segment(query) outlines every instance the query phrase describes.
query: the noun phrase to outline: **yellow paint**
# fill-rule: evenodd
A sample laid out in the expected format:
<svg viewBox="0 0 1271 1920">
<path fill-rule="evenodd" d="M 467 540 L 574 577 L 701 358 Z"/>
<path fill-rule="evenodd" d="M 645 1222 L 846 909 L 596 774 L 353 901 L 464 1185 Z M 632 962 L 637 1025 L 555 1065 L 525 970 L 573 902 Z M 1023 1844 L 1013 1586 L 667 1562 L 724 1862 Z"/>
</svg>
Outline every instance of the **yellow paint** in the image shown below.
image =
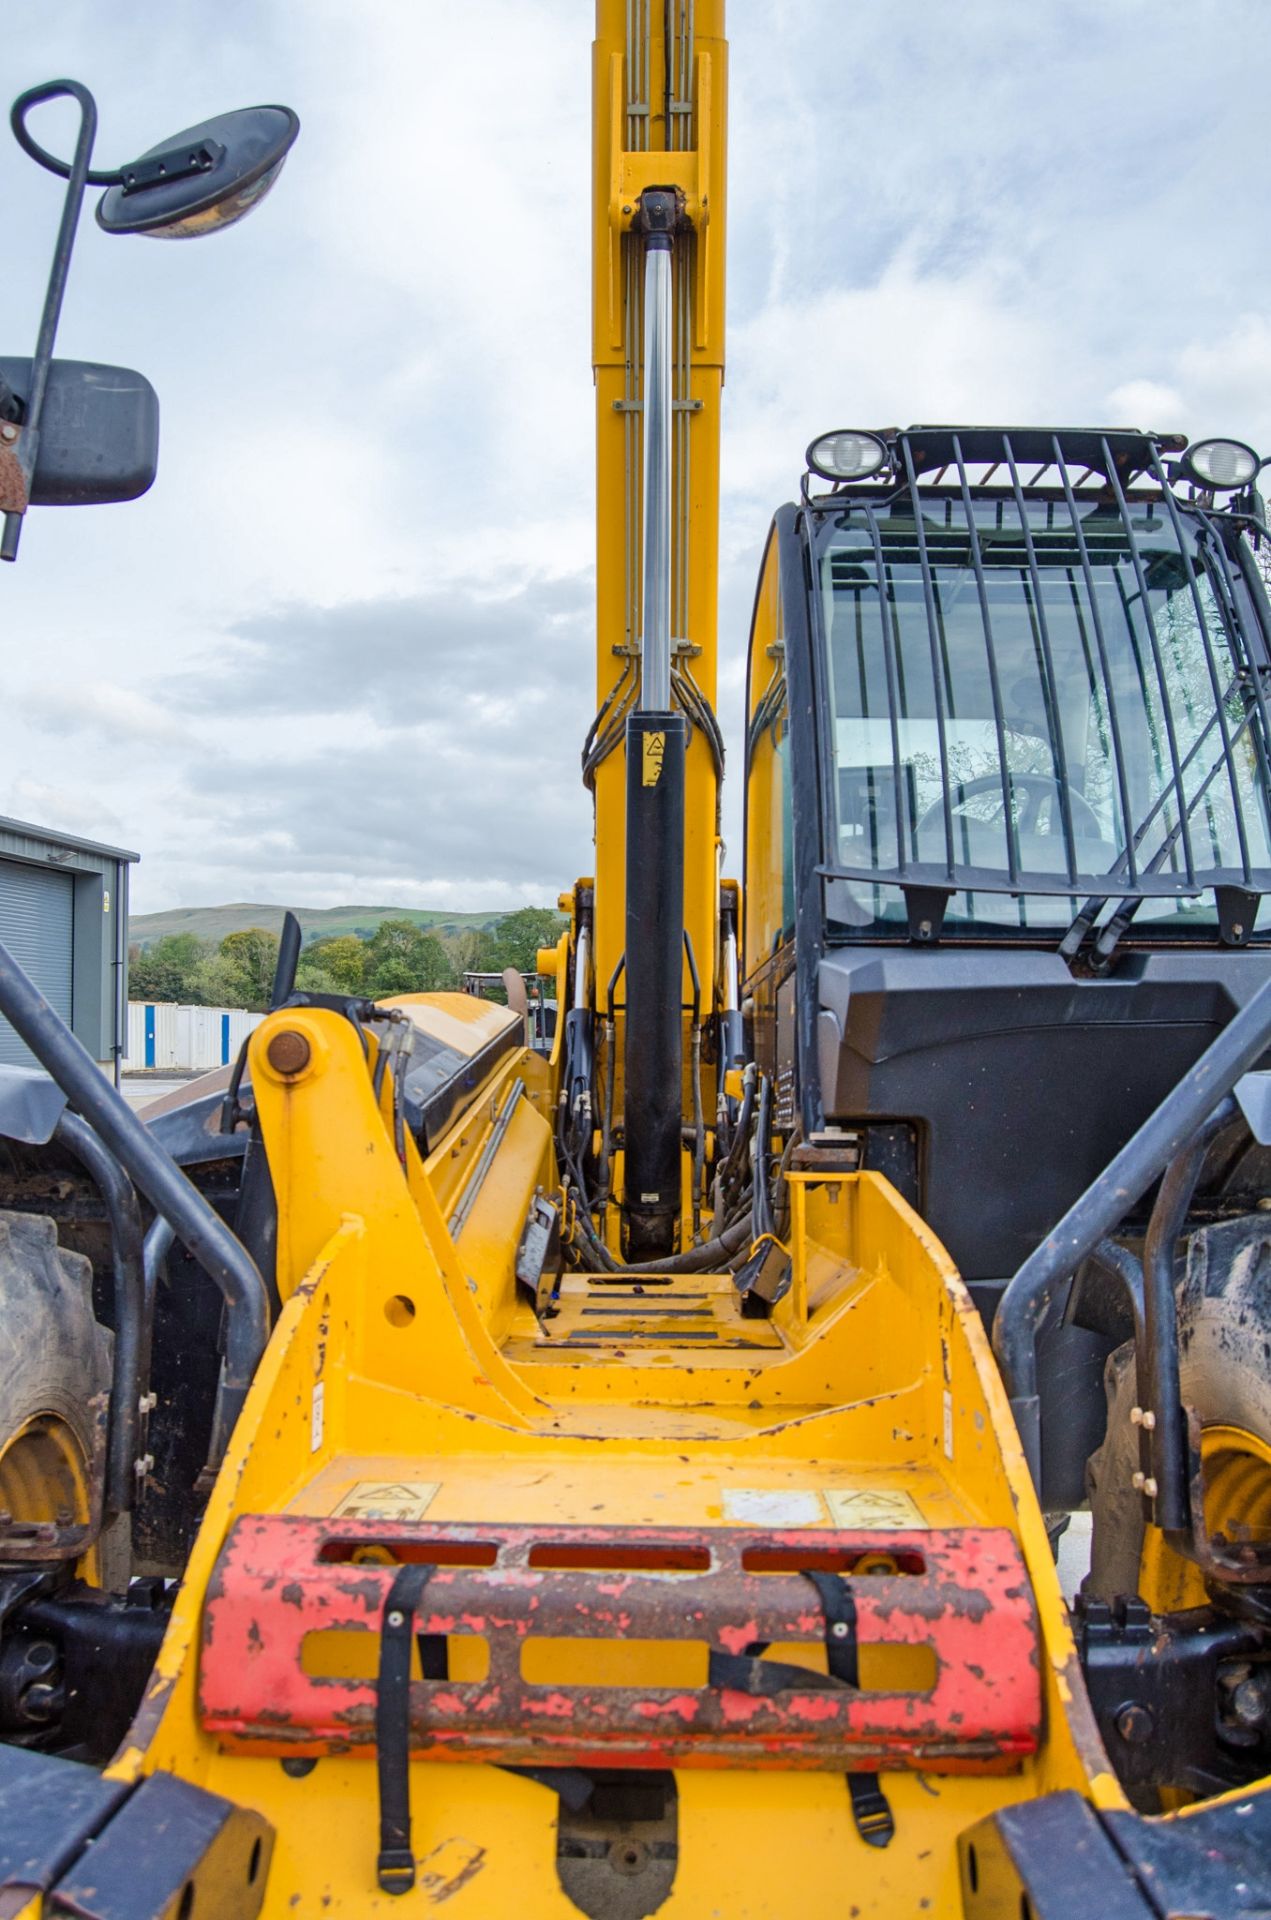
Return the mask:
<svg viewBox="0 0 1271 1920">
<path fill-rule="evenodd" d="M 145 1707 L 114 1770 L 126 1777 L 164 1767 L 261 1811 L 278 1830 L 264 1913 L 272 1920 L 300 1911 L 362 1916 L 388 1910 L 374 1888 L 376 1771 L 368 1756 L 329 1756 L 301 1781 L 270 1760 L 221 1753 L 200 1729 L 196 1691 L 203 1597 L 228 1525 L 238 1512 L 328 1513 L 365 1486 L 432 1488 L 427 1522 L 733 1526 L 769 1513 L 837 1515 L 916 1509 L 925 1525 L 1006 1524 L 1020 1537 L 1039 1610 L 1047 1734 L 1039 1757 L 1006 1777 L 886 1775 L 899 1833 L 885 1854 L 861 1846 L 841 1781 L 829 1775 L 679 1772 L 681 1861 L 666 1920 L 709 1915 L 838 1916 L 847 1878 L 862 1914 L 958 1913 L 956 1834 L 998 1804 L 1069 1786 L 1107 1805 L 1122 1803 L 1094 1731 L 1044 1529 L 977 1314 L 938 1243 L 879 1175 L 806 1178 L 799 1257 L 808 1276 L 806 1315 L 782 1325 L 741 1320 L 728 1276 L 683 1276 L 657 1302 L 703 1290 L 717 1351 L 686 1343 L 669 1311 L 640 1349 L 607 1334 L 582 1352 L 537 1325 L 527 1303 L 483 1272 L 472 1289 L 418 1156 L 398 1165 L 355 1033 L 338 1016 L 304 1008 L 269 1016 L 251 1042 L 262 1128 L 285 1221 L 285 1306 L 210 1500 Z M 555 1799 L 534 1784 L 489 1767 L 414 1763 L 415 1850 L 422 1860 L 455 1842 L 481 1852 L 481 1870 L 455 1886 L 445 1905 L 460 1920 L 511 1910 L 546 1917 L 571 1914 L 555 1876 Z M 638 1642 L 579 1644 L 577 1671 L 635 1684 L 692 1655 L 680 1643 Z M 514 1242 L 524 1199 L 523 1142 L 489 1177 L 489 1234 Z M 284 1086 L 265 1070 L 270 1034 L 302 1021 L 313 1048 L 311 1069 Z M 373 1671 L 375 1635 L 341 1635 L 305 1654 L 324 1671 Z M 925 1685 L 919 1666 L 877 1649 L 863 1663 L 866 1686 Z M 311 1397 L 317 1377 L 326 1388 L 323 1441 L 312 1450 Z M 546 1674 L 568 1669 L 569 1647 L 536 1648 Z M 576 1277 L 575 1312 L 613 1295 Z M 398 1296 L 415 1301 L 415 1315 L 398 1326 L 383 1311 Z M 954 1460 L 943 1449 L 942 1406 L 950 1394 Z M 456 1661 L 480 1662 L 472 1636 L 453 1641 Z M 546 1123 L 522 1100 L 531 1133 Z"/>
<path fill-rule="evenodd" d="M 782 941 L 793 935 L 793 898 L 790 868 L 789 719 L 785 683 L 783 618 L 777 541 L 770 533 L 756 596 L 748 662 L 747 719 L 750 737 L 747 783 L 747 828 L 745 884 L 744 975 L 752 975 Z"/>
<path fill-rule="evenodd" d="M 593 361 L 596 417 L 597 707 L 612 699 L 607 718 L 621 717 L 635 701 L 638 687 L 641 431 L 639 326 L 630 369 L 625 329 L 628 297 L 638 293 L 639 242 L 628 230 L 644 185 L 680 188 L 689 231 L 677 238 L 672 262 L 676 295 L 687 284 L 688 353 L 678 341 L 675 392 L 674 441 L 672 527 L 687 513 L 687 538 L 673 540 L 672 573 L 687 572 L 682 615 L 676 616 L 672 638 L 690 647 L 675 658 L 713 708 L 717 697 L 717 606 L 720 406 L 724 372 L 726 51 L 723 0 L 695 0 L 691 113 L 682 147 L 667 130 L 663 7 L 637 8 L 650 33 L 647 84 L 626 70 L 627 0 L 598 0 L 593 55 Z M 714 1004 L 720 855 L 718 784 L 706 736 L 693 727 L 686 760 L 685 920 L 701 978 L 704 1007 Z M 601 995 L 625 946 L 625 756 L 621 742 L 598 769 L 595 782 L 594 973 Z M 621 1113 L 622 1015 L 618 1014 L 616 1112 Z M 640 95 L 649 112 L 628 117 L 626 103 Z M 706 1111 L 714 1110 L 710 1073 L 703 1092 Z M 683 999 L 691 995 L 686 967 Z"/>
<path fill-rule="evenodd" d="M 1229 1539 L 1251 1538 L 1265 1542 L 1271 1535 L 1271 1439 L 1241 1428 L 1214 1423 L 1202 1430 L 1201 1447 L 1206 1525 L 1211 1534 L 1221 1532 Z M 1156 1527 L 1145 1528 L 1138 1590 L 1154 1612 L 1173 1612 L 1206 1605 L 1208 1597 L 1201 1569 L 1172 1550 Z"/>
</svg>

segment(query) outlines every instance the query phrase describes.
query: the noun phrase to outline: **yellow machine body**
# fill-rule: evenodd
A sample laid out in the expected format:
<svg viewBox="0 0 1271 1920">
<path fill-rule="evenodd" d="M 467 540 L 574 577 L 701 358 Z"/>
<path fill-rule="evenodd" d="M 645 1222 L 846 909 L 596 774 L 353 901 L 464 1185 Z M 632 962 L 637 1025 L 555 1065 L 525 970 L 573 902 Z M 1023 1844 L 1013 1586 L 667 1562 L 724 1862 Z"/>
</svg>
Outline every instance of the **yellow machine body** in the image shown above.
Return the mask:
<svg viewBox="0 0 1271 1920">
<path fill-rule="evenodd" d="M 331 1753 L 298 1778 L 279 1759 L 225 1750 L 200 1722 L 199 1689 L 208 1596 L 229 1529 L 243 1515 L 379 1515 L 388 1547 L 400 1522 L 728 1529 L 756 1511 L 818 1529 L 864 1517 L 869 1527 L 1008 1527 L 1020 1542 L 1036 1605 L 1045 1729 L 1037 1755 L 1007 1773 L 886 1772 L 897 1835 L 885 1852 L 868 1848 L 855 1831 L 841 1773 L 690 1768 L 678 1772 L 678 1866 L 665 1917 L 841 1915 L 846 1886 L 860 1914 L 960 1913 L 958 1835 L 1002 1803 L 1069 1787 L 1105 1805 L 1122 1804 L 1091 1719 L 1045 1530 L 978 1316 L 945 1254 L 886 1182 L 871 1173 L 807 1179 L 794 1215 L 795 1286 L 771 1323 L 742 1321 L 730 1279 L 668 1288 L 663 1319 L 632 1349 L 619 1330 L 582 1349 L 571 1337 L 586 1306 L 584 1277 L 546 1332 L 517 1291 L 510 1260 L 528 1197 L 549 1166 L 551 1088 L 539 1058 L 516 1053 L 422 1164 L 410 1143 L 403 1169 L 353 1029 L 336 1014 L 295 1009 L 270 1016 L 251 1040 L 251 1072 L 286 1234 L 278 1265 L 284 1308 L 208 1507 L 147 1699 L 113 1774 L 167 1770 L 261 1813 L 276 1832 L 263 1913 L 362 1914 L 394 1909 L 375 1885 L 376 1769 L 372 1752 Z M 411 1766 L 421 1908 L 431 1901 L 457 1916 L 573 1914 L 556 1875 L 556 1794 L 497 1766 L 417 1760 Z M 653 1683 L 684 1648 L 616 1639 L 572 1650 L 593 1683 Z M 526 1086 L 502 1150 L 456 1240 L 446 1231 L 446 1210 L 518 1079 Z M 310 1059 L 301 1073 L 281 1076 L 268 1061 L 279 1031 L 303 1035 Z M 681 1292 L 718 1332 L 708 1351 L 685 1342 Z M 568 1676 L 570 1648 L 545 1649 L 547 1678 Z M 377 1638 L 366 1634 L 360 1671 L 373 1673 Z M 864 1666 L 862 1684 L 895 1684 Z"/>
</svg>

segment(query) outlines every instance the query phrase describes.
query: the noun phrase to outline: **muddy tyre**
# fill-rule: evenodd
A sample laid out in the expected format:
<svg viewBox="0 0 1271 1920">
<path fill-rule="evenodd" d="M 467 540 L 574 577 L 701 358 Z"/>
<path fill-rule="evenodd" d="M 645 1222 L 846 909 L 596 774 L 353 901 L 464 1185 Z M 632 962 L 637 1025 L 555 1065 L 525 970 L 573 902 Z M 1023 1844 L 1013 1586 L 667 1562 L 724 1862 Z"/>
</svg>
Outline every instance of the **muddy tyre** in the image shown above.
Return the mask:
<svg viewBox="0 0 1271 1920">
<path fill-rule="evenodd" d="M 0 1211 L 0 1505 L 17 1521 L 91 1520 L 91 1464 L 98 1449 L 97 1429 L 110 1387 L 113 1336 L 93 1316 L 91 1263 L 83 1256 L 60 1248 L 54 1222 L 46 1216 Z"/>
<path fill-rule="evenodd" d="M 1208 1228 L 1193 1236 L 1177 1301 L 1182 1402 L 1196 1410 L 1201 1420 L 1207 1519 L 1210 1528 L 1248 1527 L 1260 1534 L 1271 1526 L 1271 1219 L 1257 1214 Z M 1137 1391 L 1132 1341 L 1111 1354 L 1105 1369 L 1108 1421 L 1104 1443 L 1088 1462 L 1087 1479 L 1093 1522 L 1091 1568 L 1085 1592 L 1103 1598 L 1138 1592 L 1160 1610 L 1201 1602 L 1204 1594 L 1182 1565 L 1163 1566 L 1160 1536 L 1145 1526 L 1142 1500 L 1130 1482 L 1139 1465 L 1139 1430 L 1130 1422 Z"/>
</svg>

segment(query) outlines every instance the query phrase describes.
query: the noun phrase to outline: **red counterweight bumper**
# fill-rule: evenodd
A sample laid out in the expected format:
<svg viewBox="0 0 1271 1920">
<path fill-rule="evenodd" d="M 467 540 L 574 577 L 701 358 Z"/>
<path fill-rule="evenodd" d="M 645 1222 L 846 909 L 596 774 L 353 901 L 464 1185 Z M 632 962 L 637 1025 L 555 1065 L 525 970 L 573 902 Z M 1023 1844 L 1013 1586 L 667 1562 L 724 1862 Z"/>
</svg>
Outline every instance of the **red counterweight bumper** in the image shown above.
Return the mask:
<svg viewBox="0 0 1271 1920">
<path fill-rule="evenodd" d="M 1033 1597 L 1019 1547 L 1006 1529 L 969 1529 L 894 1533 L 395 1524 L 276 1516 L 240 1518 L 227 1537 L 205 1601 L 200 1680 L 202 1724 L 229 1750 L 287 1757 L 374 1749 L 375 1681 L 307 1673 L 303 1652 L 306 1636 L 335 1629 L 378 1636 L 396 1567 L 410 1560 L 433 1565 L 415 1622 L 421 1636 L 478 1636 L 488 1646 L 488 1672 L 482 1680 L 419 1679 L 410 1692 L 412 1750 L 427 1758 L 521 1765 L 1008 1771 L 1037 1749 L 1041 1722 L 1040 1646 Z M 810 1682 L 753 1691 L 709 1681 L 707 1649 L 732 1656 L 826 1641 L 819 1594 L 802 1569 L 846 1577 L 855 1604 L 859 1647 L 884 1643 L 931 1648 L 935 1683 L 923 1691 L 875 1691 Z M 537 1639 L 699 1643 L 702 1684 L 533 1684 L 522 1676 L 522 1650 Z"/>
</svg>

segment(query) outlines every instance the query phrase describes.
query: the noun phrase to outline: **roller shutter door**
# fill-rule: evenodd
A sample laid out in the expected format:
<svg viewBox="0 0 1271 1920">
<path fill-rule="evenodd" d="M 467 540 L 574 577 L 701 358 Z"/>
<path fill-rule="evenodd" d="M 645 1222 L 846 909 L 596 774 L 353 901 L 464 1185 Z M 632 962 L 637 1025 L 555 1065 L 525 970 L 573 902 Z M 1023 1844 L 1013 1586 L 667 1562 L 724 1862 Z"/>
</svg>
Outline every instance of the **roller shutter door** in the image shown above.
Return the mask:
<svg viewBox="0 0 1271 1920">
<path fill-rule="evenodd" d="M 73 876 L 48 869 L 0 860 L 0 939 L 56 1010 L 69 1022 L 72 1016 Z M 0 1017 L 0 1064 L 38 1064 L 11 1026 Z"/>
</svg>

